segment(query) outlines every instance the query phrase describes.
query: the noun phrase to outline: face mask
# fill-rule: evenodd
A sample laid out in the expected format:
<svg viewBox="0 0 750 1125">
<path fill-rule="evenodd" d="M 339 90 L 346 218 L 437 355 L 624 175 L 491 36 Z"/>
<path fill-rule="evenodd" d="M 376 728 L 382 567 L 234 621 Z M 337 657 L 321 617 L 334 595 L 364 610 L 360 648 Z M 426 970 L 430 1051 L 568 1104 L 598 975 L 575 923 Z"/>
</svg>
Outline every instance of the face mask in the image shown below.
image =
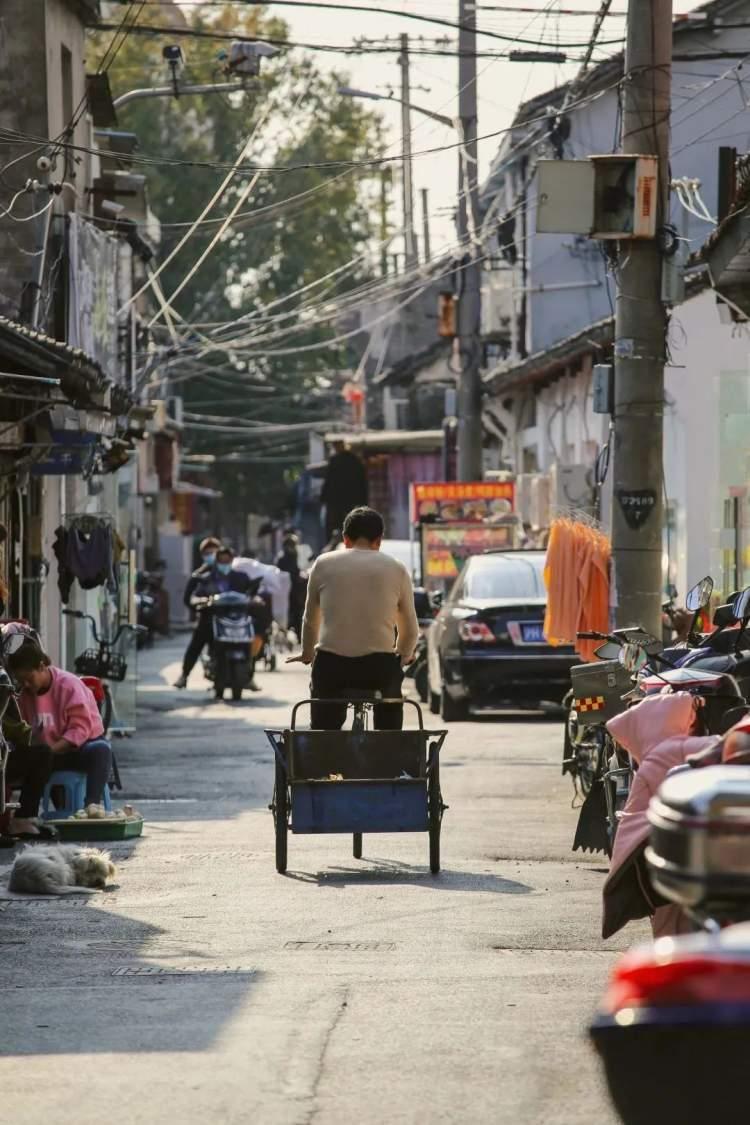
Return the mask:
<svg viewBox="0 0 750 1125">
<path fill-rule="evenodd" d="M 204 565 L 213 566 L 216 560 L 216 552 L 212 553 L 207 553 L 202 556 L 203 561 Z"/>
<path fill-rule="evenodd" d="M 232 570 L 232 567 L 231 563 L 218 563 L 217 568 L 220 574 L 225 575 L 225 576 L 230 574 Z"/>
</svg>

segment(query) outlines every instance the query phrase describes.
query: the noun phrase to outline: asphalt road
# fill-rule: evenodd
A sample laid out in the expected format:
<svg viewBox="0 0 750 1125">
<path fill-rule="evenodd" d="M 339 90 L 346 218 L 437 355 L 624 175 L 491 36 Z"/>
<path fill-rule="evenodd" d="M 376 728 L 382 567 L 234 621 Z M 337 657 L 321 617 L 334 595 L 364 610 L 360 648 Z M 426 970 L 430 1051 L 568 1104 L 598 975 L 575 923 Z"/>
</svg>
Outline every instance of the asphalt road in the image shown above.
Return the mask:
<svg viewBox="0 0 750 1125">
<path fill-rule="evenodd" d="M 436 879 L 427 871 L 427 836 L 365 836 L 363 861 L 353 860 L 349 836 L 291 837 L 288 876 L 275 874 L 270 800 L 273 765 L 263 726 L 284 726 L 292 700 L 306 694 L 306 673 L 299 667 L 261 675 L 263 693 L 240 704 L 214 704 L 196 674 L 193 689 L 181 694 L 169 687 L 178 674 L 179 644 L 165 641 L 144 658 L 138 735 L 115 744 L 128 799 L 148 818 L 143 839 L 113 846 L 119 868 L 115 889 L 88 899 L 0 901 L 0 1099 L 14 1125 L 94 1125 L 111 1118 L 124 1125 L 261 1123 L 267 1125 L 487 1122 L 520 1125 L 609 1125 L 614 1119 L 584 1030 L 621 944 L 603 944 L 598 933 L 603 864 L 569 852 L 575 823 L 569 779 L 560 778 L 560 720 L 517 716 L 452 725 L 444 750 L 443 872 Z"/>
</svg>

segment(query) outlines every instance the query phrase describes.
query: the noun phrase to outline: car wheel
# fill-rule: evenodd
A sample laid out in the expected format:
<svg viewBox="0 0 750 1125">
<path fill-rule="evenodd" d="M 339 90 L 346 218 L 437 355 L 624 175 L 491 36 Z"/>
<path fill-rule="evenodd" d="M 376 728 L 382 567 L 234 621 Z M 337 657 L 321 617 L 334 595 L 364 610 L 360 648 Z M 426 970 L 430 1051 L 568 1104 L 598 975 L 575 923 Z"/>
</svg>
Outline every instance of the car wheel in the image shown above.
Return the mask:
<svg viewBox="0 0 750 1125">
<path fill-rule="evenodd" d="M 446 722 L 460 721 L 466 719 L 468 714 L 468 705 L 463 701 L 457 701 L 453 699 L 443 686 L 440 699 L 440 712 L 442 719 Z"/>
</svg>

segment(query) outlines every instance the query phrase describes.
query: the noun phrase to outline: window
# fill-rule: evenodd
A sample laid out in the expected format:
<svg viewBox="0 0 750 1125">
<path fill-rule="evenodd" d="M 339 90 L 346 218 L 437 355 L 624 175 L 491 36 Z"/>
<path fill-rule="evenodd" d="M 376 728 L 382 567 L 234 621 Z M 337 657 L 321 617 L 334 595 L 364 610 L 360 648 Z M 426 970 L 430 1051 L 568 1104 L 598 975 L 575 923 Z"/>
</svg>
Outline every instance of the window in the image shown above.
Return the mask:
<svg viewBox="0 0 750 1125">
<path fill-rule="evenodd" d="M 526 557 L 501 555 L 476 557 L 472 559 L 465 574 L 465 591 L 464 596 L 481 599 L 500 598 L 541 598 L 546 597 L 542 574 L 544 563 L 544 556 L 530 554 Z"/>
</svg>

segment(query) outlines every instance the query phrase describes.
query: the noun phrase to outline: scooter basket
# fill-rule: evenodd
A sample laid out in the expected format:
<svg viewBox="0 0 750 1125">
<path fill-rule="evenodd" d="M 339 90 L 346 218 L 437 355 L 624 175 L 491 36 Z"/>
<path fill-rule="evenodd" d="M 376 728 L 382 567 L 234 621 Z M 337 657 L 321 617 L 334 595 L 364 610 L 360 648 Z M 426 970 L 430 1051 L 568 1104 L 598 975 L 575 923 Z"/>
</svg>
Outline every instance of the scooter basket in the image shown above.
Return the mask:
<svg viewBox="0 0 750 1125">
<path fill-rule="evenodd" d="M 685 769 L 668 776 L 649 806 L 650 842 L 646 854 L 652 885 L 665 899 L 689 909 L 697 909 L 720 920 L 737 921 L 750 915 L 750 766 L 717 765 L 700 769 Z"/>
<path fill-rule="evenodd" d="M 571 667 L 571 681 L 574 700 L 573 707 L 578 713 L 579 723 L 583 722 L 602 723 L 626 710 L 627 702 L 622 698 L 632 687 L 631 673 L 622 667 L 618 661 L 599 661 Z"/>
<path fill-rule="evenodd" d="M 127 661 L 120 655 L 110 651 L 101 652 L 95 649 L 87 649 L 76 658 L 74 664 L 75 672 L 80 676 L 94 676 L 116 682 L 123 681 L 127 674 Z"/>
</svg>

